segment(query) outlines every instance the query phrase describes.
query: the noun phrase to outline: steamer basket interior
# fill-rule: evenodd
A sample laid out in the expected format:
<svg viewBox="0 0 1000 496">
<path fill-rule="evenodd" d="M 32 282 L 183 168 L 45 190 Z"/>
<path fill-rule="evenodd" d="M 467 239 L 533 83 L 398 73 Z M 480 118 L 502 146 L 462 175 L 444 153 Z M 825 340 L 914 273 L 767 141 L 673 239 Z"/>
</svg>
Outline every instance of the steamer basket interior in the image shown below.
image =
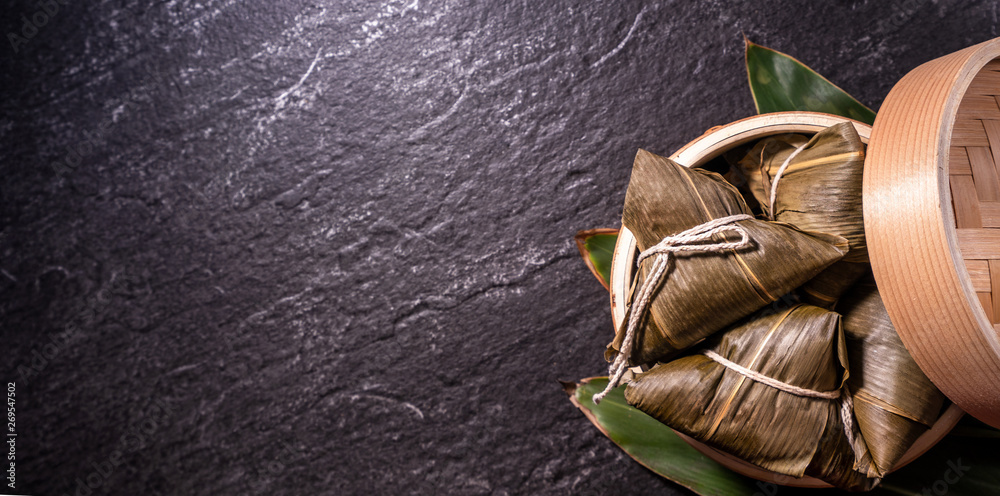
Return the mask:
<svg viewBox="0 0 1000 496">
<path fill-rule="evenodd" d="M 986 65 L 974 78 L 959 104 L 949 152 L 948 171 L 954 218 L 959 246 L 975 291 L 988 319 L 1000 331 L 1000 168 L 1000 68 L 1000 60 L 994 60 Z"/>
</svg>

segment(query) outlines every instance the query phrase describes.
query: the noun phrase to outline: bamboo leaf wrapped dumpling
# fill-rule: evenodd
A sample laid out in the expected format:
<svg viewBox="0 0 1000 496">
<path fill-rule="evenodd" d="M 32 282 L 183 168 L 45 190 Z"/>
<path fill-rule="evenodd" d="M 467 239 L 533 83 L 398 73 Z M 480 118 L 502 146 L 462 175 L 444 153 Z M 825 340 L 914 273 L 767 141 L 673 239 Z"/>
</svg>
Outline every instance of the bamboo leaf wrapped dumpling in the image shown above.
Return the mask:
<svg viewBox="0 0 1000 496">
<path fill-rule="evenodd" d="M 716 220 L 742 215 L 744 219 L 732 223 L 745 232 L 750 241 L 745 248 L 673 254 L 665 279 L 658 284 L 649 303 L 649 316 L 644 316 L 626 358 L 630 365 L 649 364 L 682 350 L 787 294 L 842 257 L 848 247 L 846 241 L 838 236 L 803 232 L 791 226 L 753 219 L 740 193 L 718 174 L 684 166 L 640 149 L 636 157 L 623 209 L 623 223 L 636 237 L 639 250 L 645 252 L 667 238 Z M 622 350 L 627 333 L 620 329 L 606 354 L 609 360 Z M 648 261 L 639 264 L 637 284 L 646 282 L 654 265 Z M 718 242 L 735 242 L 739 236 L 731 232 L 712 234 L 711 240 Z"/>
<path fill-rule="evenodd" d="M 868 490 L 879 481 L 864 475 L 871 461 L 853 427 L 848 439 L 842 415 L 844 396 L 843 385 L 849 376 L 845 343 L 838 314 L 810 305 L 797 305 L 781 313 L 758 314 L 710 338 L 700 352 L 657 365 L 631 381 L 624 392 L 628 403 L 671 427 L 707 444 L 768 470 L 794 477 L 813 476 L 844 489 Z M 722 361 L 744 368 L 762 377 L 751 378 Z M 803 396 L 804 391 L 826 396 L 822 397 Z"/>
<path fill-rule="evenodd" d="M 868 262 L 862 211 L 862 181 L 866 148 L 852 123 L 845 121 L 822 130 L 811 138 L 796 134 L 784 134 L 763 139 L 756 144 L 739 164 L 750 189 L 769 219 L 792 224 L 803 230 L 829 233 L 845 237 L 850 245 L 850 252 L 844 257 L 845 261 L 861 263 Z"/>
<path fill-rule="evenodd" d="M 837 298 L 866 272 L 868 259 L 862 212 L 862 181 L 866 148 L 852 123 L 845 121 L 822 130 L 811 138 L 797 134 L 783 134 L 760 140 L 737 165 L 755 199 L 759 202 L 766 216 L 770 219 L 791 224 L 803 230 L 831 233 L 848 239 L 850 250 L 842 260 L 829 269 L 831 273 L 809 282 L 803 288 L 804 295 L 811 303 L 831 309 Z"/>
<path fill-rule="evenodd" d="M 852 366 L 849 385 L 854 394 L 854 407 L 858 425 L 872 455 L 874 463 L 871 475 L 880 476 L 891 470 L 919 436 L 928 430 L 939 417 L 945 397 L 922 372 L 904 346 L 891 322 L 873 279 L 869 276 L 850 289 L 842 298 L 836 309 L 842 313 L 849 357 Z"/>
</svg>

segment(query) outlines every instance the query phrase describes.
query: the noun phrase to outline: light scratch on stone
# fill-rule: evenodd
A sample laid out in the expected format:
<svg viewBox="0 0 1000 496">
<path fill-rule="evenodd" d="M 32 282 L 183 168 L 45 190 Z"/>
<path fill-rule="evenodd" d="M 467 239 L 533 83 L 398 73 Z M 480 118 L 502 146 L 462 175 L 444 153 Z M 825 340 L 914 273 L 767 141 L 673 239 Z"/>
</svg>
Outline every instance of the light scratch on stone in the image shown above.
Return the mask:
<svg viewBox="0 0 1000 496">
<path fill-rule="evenodd" d="M 491 88 L 505 83 L 511 79 L 516 77 L 527 70 L 533 69 L 547 65 L 552 59 L 556 57 L 557 53 L 553 53 L 541 61 L 537 62 L 528 63 L 509 71 L 497 78 L 487 83 L 487 87 Z"/>
<path fill-rule="evenodd" d="M 408 402 L 403 402 L 403 406 L 407 407 L 408 408 L 418 415 L 418 417 L 422 420 L 424 419 L 424 415 L 421 410 L 414 405 Z"/>
<path fill-rule="evenodd" d="M 322 47 L 317 52 L 315 57 L 305 74 L 302 76 L 298 82 L 276 98 L 276 102 L 281 102 L 290 94 L 294 91 L 301 87 L 305 81 L 309 76 L 314 69 L 320 58 Z"/>
<path fill-rule="evenodd" d="M 645 6 L 637 15 L 632 25 L 626 35 L 615 48 L 603 56 L 595 63 L 590 66 L 594 68 L 599 66 L 622 50 L 627 43 L 632 37 L 636 29 L 640 22 L 642 17 L 646 10 Z"/>
<path fill-rule="evenodd" d="M 412 411 L 422 420 L 425 418 L 423 412 L 413 404 L 387 397 L 375 394 L 355 394 L 351 395 L 352 402 L 362 398 L 380 400 L 387 403 L 400 405 Z"/>
<path fill-rule="evenodd" d="M 4 269 L 0 268 L 0 273 L 3 273 L 2 274 L 13 282 L 18 282 L 18 279 Z"/>
<path fill-rule="evenodd" d="M 189 365 L 184 365 L 172 370 L 165 375 L 170 376 L 179 374 L 184 372 L 190 370 L 197 368 L 201 365 L 198 364 L 187 364 Z"/>
<path fill-rule="evenodd" d="M 444 122 L 455 113 L 466 98 L 467 93 L 464 89 L 460 95 L 447 111 L 413 131 L 409 136 L 407 140 L 412 140 L 420 138 L 426 131 Z"/>
</svg>

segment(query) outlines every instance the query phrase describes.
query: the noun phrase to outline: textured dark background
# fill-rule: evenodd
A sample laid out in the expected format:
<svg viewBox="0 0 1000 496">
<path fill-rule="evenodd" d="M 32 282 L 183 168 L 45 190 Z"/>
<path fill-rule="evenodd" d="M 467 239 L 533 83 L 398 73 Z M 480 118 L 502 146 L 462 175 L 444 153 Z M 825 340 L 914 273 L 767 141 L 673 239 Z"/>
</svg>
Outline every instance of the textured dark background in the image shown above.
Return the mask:
<svg viewBox="0 0 1000 496">
<path fill-rule="evenodd" d="M 900 76 L 925 61 L 998 35 L 996 1 L 684 2 L 270 1 L 140 1 L 68 2 L 33 32 L 24 22 L 43 19 L 35 2 L 7 4 L 2 31 L 34 36 L 2 47 L 0 116 L 0 381 L 18 383 L 18 494 L 87 494 L 81 483 L 101 484 L 94 494 L 685 494 L 624 456 L 571 406 L 556 381 L 602 374 L 602 351 L 612 332 L 606 294 L 581 263 L 571 239 L 578 229 L 617 225 L 631 161 L 638 146 L 666 155 L 707 129 L 754 113 L 742 63 L 742 37 L 793 54 L 875 108 Z"/>
</svg>

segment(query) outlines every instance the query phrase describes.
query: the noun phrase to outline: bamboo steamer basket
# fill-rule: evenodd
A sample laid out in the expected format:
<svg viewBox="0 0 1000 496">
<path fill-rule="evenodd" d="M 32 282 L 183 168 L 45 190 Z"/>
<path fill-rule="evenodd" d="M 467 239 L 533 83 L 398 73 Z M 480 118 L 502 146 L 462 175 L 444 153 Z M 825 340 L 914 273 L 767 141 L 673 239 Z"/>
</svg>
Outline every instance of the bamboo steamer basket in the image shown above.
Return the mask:
<svg viewBox="0 0 1000 496">
<path fill-rule="evenodd" d="M 895 468 L 909 463 L 943 438 L 966 412 L 995 427 L 1000 427 L 1000 103 L 1000 37 L 925 63 L 902 78 L 887 96 L 872 127 L 852 120 L 867 148 L 863 195 L 866 235 L 872 268 L 890 318 L 916 363 L 953 403 L 929 431 L 920 437 Z M 756 116 L 711 129 L 672 155 L 670 159 L 689 167 L 701 166 L 735 146 L 790 131 L 809 135 L 848 118 L 808 112 L 783 112 Z M 635 274 L 636 242 L 632 233 L 623 227 L 615 248 L 610 285 L 612 315 L 616 330 L 625 317 L 629 286 Z M 692 446 L 730 469 L 759 480 L 801 487 L 829 487 L 814 477 L 797 479 L 769 472 L 681 435 Z"/>
</svg>

